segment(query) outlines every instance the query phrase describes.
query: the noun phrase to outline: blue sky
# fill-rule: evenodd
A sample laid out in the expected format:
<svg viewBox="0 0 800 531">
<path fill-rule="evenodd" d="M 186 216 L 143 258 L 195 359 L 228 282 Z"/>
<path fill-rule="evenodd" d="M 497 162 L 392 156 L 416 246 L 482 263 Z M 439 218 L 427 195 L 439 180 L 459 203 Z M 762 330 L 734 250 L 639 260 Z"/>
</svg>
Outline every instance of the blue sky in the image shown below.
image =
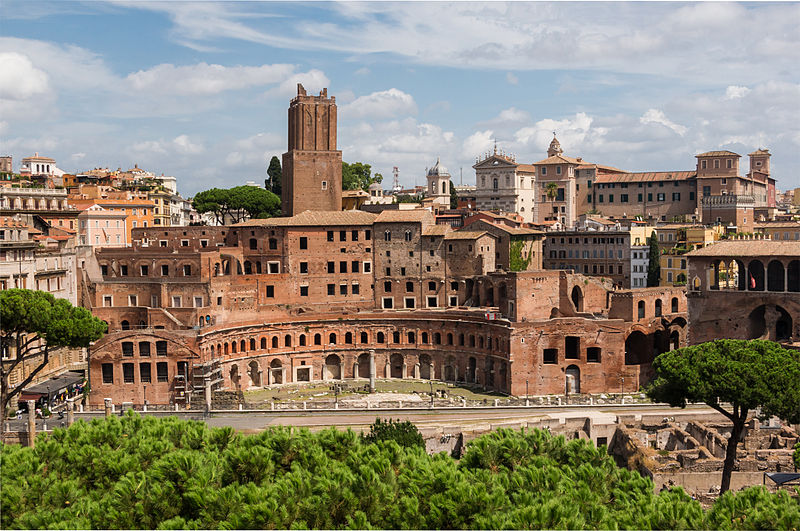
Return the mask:
<svg viewBox="0 0 800 531">
<path fill-rule="evenodd" d="M 585 3 L 467 2 L 453 3 L 101 2 L 4 1 L 0 18 L 0 151 L 14 156 L 15 165 L 35 151 L 53 157 L 65 171 L 138 166 L 177 177 L 181 193 L 263 180 L 267 160 L 286 151 L 286 109 L 299 81 L 315 92 L 326 86 L 339 105 L 339 146 L 346 162 L 368 162 L 390 182 L 392 166 L 398 166 L 402 185 L 423 184 L 425 171 L 439 156 L 457 183 L 474 184 L 473 163 L 495 143 L 522 163 L 540 161 L 555 130 L 567 155 L 632 171 L 693 170 L 696 153 L 724 148 L 744 155 L 760 147 L 771 149 L 773 174 L 780 189 L 800 187 L 800 3 Z"/>
</svg>

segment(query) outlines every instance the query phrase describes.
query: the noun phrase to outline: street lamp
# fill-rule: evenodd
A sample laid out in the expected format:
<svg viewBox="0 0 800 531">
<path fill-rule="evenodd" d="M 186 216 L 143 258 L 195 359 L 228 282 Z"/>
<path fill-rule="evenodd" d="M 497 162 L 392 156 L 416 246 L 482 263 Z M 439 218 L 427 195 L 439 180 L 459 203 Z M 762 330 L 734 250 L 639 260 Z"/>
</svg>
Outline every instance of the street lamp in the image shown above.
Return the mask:
<svg viewBox="0 0 800 531">
<path fill-rule="evenodd" d="M 621 377 L 621 403 L 624 403 L 624 377 Z"/>
<path fill-rule="evenodd" d="M 527 378 L 526 380 L 526 392 L 525 394 L 527 400 L 529 396 L 529 382 Z"/>
</svg>

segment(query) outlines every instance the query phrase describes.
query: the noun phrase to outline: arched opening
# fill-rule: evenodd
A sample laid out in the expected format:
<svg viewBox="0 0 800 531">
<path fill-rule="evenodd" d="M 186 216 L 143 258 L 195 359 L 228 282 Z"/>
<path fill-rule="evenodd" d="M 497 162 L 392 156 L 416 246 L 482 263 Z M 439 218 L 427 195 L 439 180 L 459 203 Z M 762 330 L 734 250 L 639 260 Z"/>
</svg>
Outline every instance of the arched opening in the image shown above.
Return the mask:
<svg viewBox="0 0 800 531">
<path fill-rule="evenodd" d="M 390 356 L 390 378 L 404 378 L 404 359 L 402 355 L 398 353 L 395 353 Z"/>
<path fill-rule="evenodd" d="M 232 386 L 236 390 L 240 390 L 240 379 L 238 365 L 233 364 L 231 367 L 229 372 L 229 376 Z"/>
<path fill-rule="evenodd" d="M 469 357 L 468 361 L 466 377 L 467 378 L 467 382 L 472 383 L 477 383 L 476 378 L 477 361 L 475 357 Z"/>
<path fill-rule="evenodd" d="M 240 348 L 240 352 L 245 352 L 246 350 L 246 341 L 243 339 L 241 339 L 239 344 Z"/>
<path fill-rule="evenodd" d="M 680 346 L 680 335 L 678 331 L 675 331 L 671 332 L 669 341 L 670 343 L 670 350 L 676 350 L 681 347 Z"/>
<path fill-rule="evenodd" d="M 422 344 L 428 344 L 428 333 L 426 332 L 422 332 L 421 335 L 421 340 Z"/>
<path fill-rule="evenodd" d="M 453 335 L 452 333 L 448 333 L 447 336 L 447 345 L 452 345 L 454 344 L 453 339 Z"/>
<path fill-rule="evenodd" d="M 448 356 L 445 363 L 444 370 L 444 380 L 449 381 L 456 381 L 455 369 L 456 365 L 455 364 L 455 358 L 452 356 Z"/>
<path fill-rule="evenodd" d="M 654 316 L 658 317 L 662 316 L 662 303 L 661 299 L 656 299 L 655 302 Z"/>
<path fill-rule="evenodd" d="M 437 345 L 441 344 L 441 333 L 437 332 L 435 332 L 434 335 L 434 344 L 438 344 Z"/>
<path fill-rule="evenodd" d="M 793 324 L 793 320 L 789 313 L 782 306 L 762 305 L 752 311 L 749 316 L 749 339 L 762 339 L 774 341 L 779 341 L 786 340 L 792 337 Z"/>
<path fill-rule="evenodd" d="M 499 374 L 496 387 L 500 390 L 505 391 L 507 390 L 507 376 L 508 372 L 507 363 L 503 361 L 498 362 L 499 366 Z"/>
<path fill-rule="evenodd" d="M 583 312 L 583 297 L 582 290 L 578 286 L 574 286 L 571 293 L 571 299 L 576 311 L 579 312 Z"/>
<path fill-rule="evenodd" d="M 314 345 L 321 345 L 321 334 L 317 333 L 314 336 Z"/>
<path fill-rule="evenodd" d="M 244 274 L 247 275 L 251 275 L 252 273 L 252 265 L 250 261 L 245 261 L 244 264 Z"/>
<path fill-rule="evenodd" d="M 252 350 L 256 350 L 256 340 L 253 338 L 252 337 L 249 341 L 249 348 L 252 352 Z"/>
<path fill-rule="evenodd" d="M 377 343 L 382 344 L 385 342 L 385 335 L 384 333 L 379 331 L 377 334 Z"/>
<path fill-rule="evenodd" d="M 278 338 L 277 336 L 273 336 L 271 339 L 271 344 L 272 348 L 278 348 L 279 343 L 278 342 Z"/>
<path fill-rule="evenodd" d="M 260 340 L 260 348 L 263 350 L 267 348 L 267 339 L 264 337 L 263 336 Z"/>
<path fill-rule="evenodd" d="M 640 319 L 644 319 L 645 317 L 645 302 L 641 299 L 637 304 L 637 318 Z"/>
<path fill-rule="evenodd" d="M 306 346 L 306 338 L 305 334 L 301 334 L 299 337 L 299 345 L 302 346 Z"/>
<path fill-rule="evenodd" d="M 260 261 L 259 261 L 255 263 L 256 265 L 256 272 L 257 274 L 261 274 L 262 272 L 262 265 Z"/>
<path fill-rule="evenodd" d="M 429 354 L 423 354 L 419 356 L 420 374 L 420 379 L 432 379 L 433 374 L 432 365 L 432 360 Z"/>
<path fill-rule="evenodd" d="M 363 353 L 359 355 L 357 362 L 358 364 L 358 373 L 357 377 L 362 378 L 370 378 L 370 355 L 367 353 Z"/>
<path fill-rule="evenodd" d="M 274 384 L 283 384 L 283 372 L 282 365 L 281 361 L 277 359 L 273 359 L 270 363 L 271 383 Z"/>
<path fill-rule="evenodd" d="M 339 356 L 334 354 L 329 354 L 325 359 L 325 367 L 326 379 L 342 379 L 341 368 L 341 360 Z"/>
<path fill-rule="evenodd" d="M 287 347 L 291 347 L 292 345 L 292 338 L 290 334 L 286 334 L 284 338 L 284 346 Z"/>
<path fill-rule="evenodd" d="M 758 260 L 754 260 L 749 263 L 748 268 L 749 272 L 748 287 L 749 291 L 764 291 L 765 287 L 764 268 L 762 262 Z"/>
<path fill-rule="evenodd" d="M 232 341 L 231 344 L 231 353 L 236 353 L 237 351 L 237 345 L 236 341 Z"/>
<path fill-rule="evenodd" d="M 581 392 L 580 387 L 580 369 L 575 365 L 571 365 L 567 367 L 565 374 L 565 394 L 578 394 Z"/>
<path fill-rule="evenodd" d="M 651 350 L 649 342 L 646 335 L 639 331 L 633 331 L 628 337 L 625 342 L 625 365 L 639 365 L 646 362 L 650 356 Z"/>
<path fill-rule="evenodd" d="M 229 346 L 226 342 L 224 345 L 224 354 L 227 355 L 229 354 Z"/>
<path fill-rule="evenodd" d="M 363 344 L 367 344 L 368 342 L 368 334 L 365 332 L 361 332 L 360 335 L 360 343 Z"/>
<path fill-rule="evenodd" d="M 735 268 L 737 281 L 736 284 L 738 290 L 743 291 L 747 290 L 748 284 L 748 280 L 745 266 L 743 262 L 739 260 L 735 260 Z"/>
<path fill-rule="evenodd" d="M 392 342 L 395 343 L 395 344 L 400 343 L 400 334 L 398 331 L 394 331 L 392 334 Z"/>
<path fill-rule="evenodd" d="M 776 260 L 772 260 L 768 265 L 767 270 L 767 290 L 772 291 L 783 292 L 785 288 L 785 284 L 784 267 L 782 263 Z"/>
<path fill-rule="evenodd" d="M 337 342 L 337 337 L 335 333 L 330 333 L 329 336 L 329 344 L 334 344 L 334 346 Z"/>
<path fill-rule="evenodd" d="M 121 321 L 121 329 L 124 330 L 130 330 L 130 326 L 129 321 L 125 320 Z"/>
<path fill-rule="evenodd" d="M 261 371 L 257 361 L 253 360 L 249 364 L 249 368 L 248 372 L 251 380 L 252 386 L 259 387 L 261 386 Z"/>
<path fill-rule="evenodd" d="M 794 260 L 789 263 L 787 274 L 787 291 L 792 292 L 800 292 L 800 260 Z"/>
<path fill-rule="evenodd" d="M 494 379 L 494 360 L 491 358 L 487 358 L 485 361 L 485 384 L 489 386 L 493 387 L 495 386 Z"/>
<path fill-rule="evenodd" d="M 679 311 L 679 301 L 677 297 L 673 297 L 671 300 L 671 313 L 678 313 Z"/>
</svg>

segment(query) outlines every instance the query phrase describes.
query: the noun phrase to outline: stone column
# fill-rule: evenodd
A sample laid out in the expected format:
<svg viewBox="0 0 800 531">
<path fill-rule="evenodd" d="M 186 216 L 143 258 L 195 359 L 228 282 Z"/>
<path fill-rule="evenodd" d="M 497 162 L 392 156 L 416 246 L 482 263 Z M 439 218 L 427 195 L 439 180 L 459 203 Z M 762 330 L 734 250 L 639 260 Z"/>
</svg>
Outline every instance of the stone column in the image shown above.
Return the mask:
<svg viewBox="0 0 800 531">
<path fill-rule="evenodd" d="M 67 427 L 71 426 L 74 422 L 74 400 L 75 399 L 71 398 L 67 400 Z"/>
<path fill-rule="evenodd" d="M 370 392 L 375 392 L 376 367 L 375 362 L 375 349 L 370 349 L 369 352 L 369 380 Z"/>
<path fill-rule="evenodd" d="M 105 398 L 104 401 L 104 408 L 105 418 L 109 418 L 111 416 L 112 412 L 112 399 L 110 398 Z"/>
<path fill-rule="evenodd" d="M 210 377 L 204 377 L 204 392 L 206 411 L 210 411 L 211 409 L 212 400 L 211 385 L 211 381 Z"/>
<path fill-rule="evenodd" d="M 434 366 L 433 362 L 430 363 L 429 372 L 429 379 L 434 380 L 435 378 Z"/>
<path fill-rule="evenodd" d="M 36 425 L 35 421 L 36 415 L 36 403 L 32 400 L 27 400 L 28 416 L 28 447 L 34 447 L 36 434 Z"/>
<path fill-rule="evenodd" d="M 421 364 L 417 363 L 414 365 L 413 374 L 413 378 L 416 379 L 420 379 L 421 375 L 420 370 L 420 365 Z"/>
<path fill-rule="evenodd" d="M 404 358 L 402 366 L 402 370 L 401 379 L 406 379 L 407 377 L 407 365 L 405 360 Z"/>
</svg>

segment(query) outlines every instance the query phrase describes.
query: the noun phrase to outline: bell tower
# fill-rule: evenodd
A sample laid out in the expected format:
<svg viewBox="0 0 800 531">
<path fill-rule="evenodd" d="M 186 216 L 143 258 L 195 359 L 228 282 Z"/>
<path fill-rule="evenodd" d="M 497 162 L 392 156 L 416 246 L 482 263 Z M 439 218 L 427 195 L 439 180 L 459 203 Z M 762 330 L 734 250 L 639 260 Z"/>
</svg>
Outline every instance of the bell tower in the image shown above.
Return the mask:
<svg viewBox="0 0 800 531">
<path fill-rule="evenodd" d="M 299 214 L 306 210 L 327 211 L 340 211 L 342 207 L 342 153 L 336 149 L 337 119 L 337 108 L 334 97 L 328 98 L 327 88 L 323 89 L 318 96 L 309 96 L 303 86 L 297 83 L 297 96 L 291 101 L 288 111 L 288 151 L 283 154 L 282 210 L 284 215 L 291 216 Z"/>
</svg>

